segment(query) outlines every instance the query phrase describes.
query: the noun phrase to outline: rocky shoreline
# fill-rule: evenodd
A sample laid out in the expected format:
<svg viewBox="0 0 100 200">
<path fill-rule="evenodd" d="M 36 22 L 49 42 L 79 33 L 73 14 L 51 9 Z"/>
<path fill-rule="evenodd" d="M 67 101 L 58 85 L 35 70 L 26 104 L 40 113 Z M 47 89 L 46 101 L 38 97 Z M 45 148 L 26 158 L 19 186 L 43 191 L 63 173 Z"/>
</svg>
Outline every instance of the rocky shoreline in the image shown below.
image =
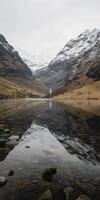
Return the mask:
<svg viewBox="0 0 100 200">
<path fill-rule="evenodd" d="M 28 194 L 27 191 L 28 190 L 34 193 L 36 193 L 37 198 L 36 196 L 35 200 L 99 200 L 100 194 L 100 177 L 96 178 L 96 179 L 93 184 L 88 183 L 86 182 L 78 183 L 74 183 L 70 185 L 68 183 L 66 186 L 56 183 L 55 184 L 54 178 L 57 172 L 57 168 L 53 168 L 52 167 L 45 169 L 42 174 L 40 180 L 35 180 L 31 181 L 26 178 L 27 179 L 23 178 L 19 180 L 18 186 L 21 192 L 27 193 L 27 196 L 28 199 L 29 191 Z M 4 187 L 9 181 L 9 176 L 12 176 L 16 173 L 12 170 L 10 170 L 7 177 L 0 176 L 0 188 Z"/>
</svg>

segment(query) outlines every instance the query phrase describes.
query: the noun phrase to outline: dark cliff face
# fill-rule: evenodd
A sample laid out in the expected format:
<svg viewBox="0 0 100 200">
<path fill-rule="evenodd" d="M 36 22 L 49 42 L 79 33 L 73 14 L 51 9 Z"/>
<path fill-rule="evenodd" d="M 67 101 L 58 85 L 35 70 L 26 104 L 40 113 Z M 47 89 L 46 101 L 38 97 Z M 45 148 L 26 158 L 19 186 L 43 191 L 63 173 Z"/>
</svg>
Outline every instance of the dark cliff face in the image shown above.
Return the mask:
<svg viewBox="0 0 100 200">
<path fill-rule="evenodd" d="M 100 80 L 100 60 L 97 60 L 96 63 L 93 64 L 89 70 L 87 74 L 87 75 L 89 78 L 93 78 L 95 80 Z"/>
<path fill-rule="evenodd" d="M 54 93 L 62 89 L 65 89 L 66 91 L 71 89 L 78 88 L 82 86 L 91 83 L 89 82 L 100 80 L 100 30 L 95 29 L 91 31 L 88 30 L 83 33 L 76 38 L 77 39 L 70 40 L 67 44 L 57 56 L 52 60 L 48 66 L 47 70 L 40 70 L 37 72 L 37 76 L 44 81 L 47 86 L 52 88 Z"/>
<path fill-rule="evenodd" d="M 10 45 L 9 44 L 6 39 L 5 39 L 3 35 L 0 35 L 0 76 L 7 77 L 5 76 L 10 77 L 18 77 L 28 79 L 32 79 L 32 75 L 31 71 L 27 66 L 22 60 L 19 55 L 17 51 L 15 51 L 15 49 Z"/>
<path fill-rule="evenodd" d="M 35 97 L 44 96 L 45 94 L 45 90 L 41 85 L 36 79 L 34 75 L 33 75 L 31 71 L 28 67 L 23 61 L 16 50 L 8 43 L 4 36 L 0 34 L 0 98 L 12 98 L 20 97 L 24 98 L 25 97 Z"/>
</svg>

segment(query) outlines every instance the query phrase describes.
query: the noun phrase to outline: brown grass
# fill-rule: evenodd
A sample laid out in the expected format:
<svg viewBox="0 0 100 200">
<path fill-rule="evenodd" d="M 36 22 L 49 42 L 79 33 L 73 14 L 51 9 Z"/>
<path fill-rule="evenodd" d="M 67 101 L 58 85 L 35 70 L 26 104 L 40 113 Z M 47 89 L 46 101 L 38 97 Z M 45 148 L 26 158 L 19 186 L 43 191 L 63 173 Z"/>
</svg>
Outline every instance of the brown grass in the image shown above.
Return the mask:
<svg viewBox="0 0 100 200">
<path fill-rule="evenodd" d="M 57 99 L 94 99 L 92 100 L 100 99 L 100 81 L 95 81 L 97 82 L 94 82 L 79 89 L 75 89 L 64 93 L 55 97 Z"/>
<path fill-rule="evenodd" d="M 42 94 L 40 93 L 36 90 L 35 89 L 33 90 L 29 88 L 27 88 L 20 84 L 18 84 L 9 80 L 3 79 L 5 78 L 0 78 L 0 97 L 4 97 L 5 99 L 5 97 L 10 98 L 18 98 L 37 97 L 41 96 Z"/>
</svg>

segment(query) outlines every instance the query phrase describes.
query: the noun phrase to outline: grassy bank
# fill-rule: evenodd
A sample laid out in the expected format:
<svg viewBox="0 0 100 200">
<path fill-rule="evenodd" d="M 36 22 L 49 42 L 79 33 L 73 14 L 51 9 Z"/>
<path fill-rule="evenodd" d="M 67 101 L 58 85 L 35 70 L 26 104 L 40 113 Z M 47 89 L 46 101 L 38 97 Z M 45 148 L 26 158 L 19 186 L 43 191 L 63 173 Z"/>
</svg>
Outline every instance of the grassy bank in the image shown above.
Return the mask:
<svg viewBox="0 0 100 200">
<path fill-rule="evenodd" d="M 81 88 L 72 90 L 67 92 L 65 92 L 62 94 L 55 97 L 55 99 L 95 99 L 93 100 L 98 99 L 100 99 L 100 81 L 95 81 L 97 82 L 94 82 Z"/>
<path fill-rule="evenodd" d="M 36 97 L 40 97 L 42 94 L 35 90 L 36 89 L 33 90 L 29 88 L 27 88 L 23 86 L 20 84 L 18 84 L 9 80 L 3 79 L 5 78 L 0 78 L 0 96 L 1 100 L 3 98 L 21 98 Z"/>
</svg>

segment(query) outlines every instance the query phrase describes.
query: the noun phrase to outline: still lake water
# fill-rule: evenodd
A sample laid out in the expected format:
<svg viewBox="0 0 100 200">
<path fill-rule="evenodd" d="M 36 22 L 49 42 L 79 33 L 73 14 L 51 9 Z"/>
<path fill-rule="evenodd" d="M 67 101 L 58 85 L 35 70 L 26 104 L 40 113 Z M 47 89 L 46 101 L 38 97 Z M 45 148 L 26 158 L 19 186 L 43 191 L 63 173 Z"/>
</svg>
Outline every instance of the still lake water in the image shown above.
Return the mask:
<svg viewBox="0 0 100 200">
<path fill-rule="evenodd" d="M 84 101 L 79 103 L 65 102 L 57 102 L 50 100 L 6 100 L 0 102 L 0 127 L 4 129 L 9 129 L 9 133 L 0 134 L 0 176 L 4 176 L 8 178 L 8 182 L 4 187 L 0 188 L 0 200 L 33 200 L 31 199 L 37 200 L 40 194 L 48 187 L 42 180 L 41 175 L 44 169 L 51 166 L 58 168 L 58 172 L 53 181 L 53 184 L 58 184 L 64 186 L 75 184 L 84 185 L 89 187 L 91 193 L 91 188 L 95 188 L 95 199 L 99 200 L 100 196 L 98 198 L 99 192 L 97 181 L 98 179 L 100 184 L 100 101 Z M 14 176 L 8 177 L 9 170 L 14 170 Z"/>
</svg>

